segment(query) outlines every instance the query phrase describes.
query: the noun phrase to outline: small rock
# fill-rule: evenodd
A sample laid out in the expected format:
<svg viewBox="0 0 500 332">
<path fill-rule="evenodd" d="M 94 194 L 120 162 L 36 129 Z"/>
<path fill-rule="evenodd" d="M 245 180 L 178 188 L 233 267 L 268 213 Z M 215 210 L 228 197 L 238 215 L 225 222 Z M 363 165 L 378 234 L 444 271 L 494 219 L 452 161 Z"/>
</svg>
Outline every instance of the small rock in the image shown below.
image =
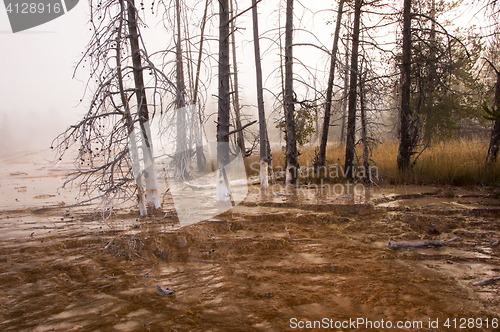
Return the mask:
<svg viewBox="0 0 500 332">
<path fill-rule="evenodd" d="M 157 283 L 157 288 L 160 294 L 163 295 L 170 295 L 176 292 L 174 291 L 176 290 L 169 290 L 168 288 L 164 288 L 158 284 Z"/>
<path fill-rule="evenodd" d="M 182 248 L 187 246 L 187 242 L 185 238 L 182 236 L 178 236 L 177 239 L 180 247 L 182 247 Z"/>
</svg>

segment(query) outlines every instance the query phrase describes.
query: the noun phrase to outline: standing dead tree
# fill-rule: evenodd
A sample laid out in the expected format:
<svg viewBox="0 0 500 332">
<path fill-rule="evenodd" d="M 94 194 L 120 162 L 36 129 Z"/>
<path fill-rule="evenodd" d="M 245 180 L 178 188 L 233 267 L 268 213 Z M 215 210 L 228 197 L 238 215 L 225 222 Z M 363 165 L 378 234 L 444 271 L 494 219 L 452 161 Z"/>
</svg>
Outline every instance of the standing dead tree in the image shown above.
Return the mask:
<svg viewBox="0 0 500 332">
<path fill-rule="evenodd" d="M 330 65 L 330 70 L 327 89 L 326 95 L 325 108 L 325 113 L 323 125 L 322 132 L 320 147 L 318 155 L 317 163 L 315 166 L 319 167 L 325 165 L 326 153 L 326 148 L 328 139 L 328 135 L 330 123 L 332 100 L 333 86 L 335 75 L 336 60 L 340 30 L 341 26 L 341 22 L 343 10 L 344 0 L 340 0 L 338 7 L 337 16 L 336 27 L 334 36 L 334 40 L 332 49 Z"/>
<path fill-rule="evenodd" d="M 233 103 L 235 118 L 236 129 L 239 130 L 236 134 L 236 141 L 237 145 L 240 149 L 243 156 L 247 155 L 246 154 L 245 142 L 242 128 L 241 115 L 240 99 L 239 92 L 238 69 L 237 60 L 236 43 L 236 39 L 235 34 L 236 34 L 235 21 L 236 11 L 233 4 L 234 0 L 230 0 L 230 10 L 232 14 L 232 18 L 230 24 L 231 34 L 231 38 L 233 70 L 233 75 L 232 75 L 234 84 L 233 85 Z"/>
<path fill-rule="evenodd" d="M 404 0 L 403 15 L 403 39 L 402 54 L 401 77 L 401 99 L 400 122 L 400 140 L 397 161 L 397 165 L 400 170 L 405 171 L 409 169 L 412 150 L 414 144 L 411 133 L 412 117 L 412 112 L 410 106 L 411 73 L 411 0 Z"/>
<path fill-rule="evenodd" d="M 384 126 L 382 122 L 383 113 L 388 110 L 386 96 L 392 87 L 392 84 L 387 83 L 388 77 L 381 77 L 376 71 L 377 64 L 371 61 L 366 49 L 366 45 L 363 45 L 362 54 L 360 54 L 359 79 L 359 106 L 360 128 L 360 139 L 357 143 L 362 145 L 362 161 L 358 161 L 358 165 L 362 165 L 361 171 L 357 173 L 357 179 L 363 178 L 365 182 L 373 183 L 378 177 L 378 171 L 373 166 L 375 163 L 371 157 L 373 145 L 381 142 L 376 138 Z"/>
<path fill-rule="evenodd" d="M 491 118 L 494 122 L 491 132 L 491 136 L 490 141 L 488 152 L 486 160 L 486 165 L 491 165 L 495 163 L 497 158 L 498 153 L 500 148 L 500 118 L 496 118 Z M 494 115 L 496 111 L 497 117 L 498 117 L 500 108 L 500 73 L 494 65 L 488 60 L 487 61 L 490 65 L 494 71 L 497 79 L 496 80 L 495 88 L 494 105 L 493 111 L 489 111 Z"/>
<path fill-rule="evenodd" d="M 161 205 L 154 160 L 150 124 L 157 106 L 148 104 L 147 98 L 148 90 L 153 98 L 164 99 L 173 91 L 176 95 L 178 90 L 166 76 L 156 68 L 149 58 L 139 31 L 140 22 L 137 9 L 133 0 L 115 0 L 105 4 L 90 2 L 90 20 L 92 36 L 82 59 L 76 68 L 90 66 L 90 76 L 87 86 L 88 91 L 95 86 L 88 111 L 81 121 L 71 126 L 54 140 L 53 144 L 61 160 L 70 147 L 78 145 L 77 168 L 64 185 L 75 182 L 79 183 L 81 193 L 78 204 L 97 200 L 101 200 L 102 209 L 110 212 L 117 201 L 127 201 L 136 196 L 141 216 L 147 215 L 147 207 L 158 209 Z M 148 71 L 154 78 L 152 87 L 145 85 L 143 72 Z"/>
<path fill-rule="evenodd" d="M 217 201 L 227 201 L 230 196 L 229 186 L 225 177 L 224 168 L 229 162 L 229 135 L 230 89 L 229 84 L 230 80 L 229 47 L 229 23 L 230 25 L 229 15 L 230 9 L 228 0 L 219 0 L 219 18 L 220 22 L 219 29 L 219 53 L 218 76 L 218 108 L 217 131 L 217 159 L 218 169 L 217 196 Z"/>
<path fill-rule="evenodd" d="M 127 19 L 129 35 L 135 91 L 134 92 L 136 97 L 137 103 L 139 126 L 140 135 L 142 142 L 142 148 L 144 167 L 144 174 L 146 185 L 146 191 L 148 206 L 158 209 L 161 205 L 158 193 L 155 165 L 153 153 L 153 145 L 150 127 L 150 118 L 143 74 L 144 70 L 142 62 L 141 50 L 139 46 L 138 19 L 138 12 L 135 6 L 134 0 L 127 0 Z"/>
<path fill-rule="evenodd" d="M 341 143 L 345 143 L 345 134 L 346 130 L 345 129 L 347 113 L 347 104 L 349 92 L 349 45 L 350 39 L 348 35 L 347 36 L 345 46 L 345 53 L 344 74 L 343 72 L 344 77 L 343 96 L 341 120 L 341 130 L 339 139 Z"/>
<path fill-rule="evenodd" d="M 357 96 L 358 74 L 358 52 L 360 31 L 361 9 L 364 0 L 355 0 L 354 25 L 351 56 L 350 77 L 350 83 L 348 109 L 347 134 L 346 139 L 346 148 L 344 172 L 351 179 L 354 175 L 354 162 L 355 146 L 356 124 L 356 108 Z"/>
<path fill-rule="evenodd" d="M 230 18 L 230 7 L 229 0 L 219 0 L 219 40 L 218 75 L 218 108 L 217 131 L 217 155 L 218 179 L 216 193 L 217 201 L 228 201 L 231 197 L 231 192 L 225 168 L 229 163 L 230 156 L 229 141 L 230 134 L 236 134 L 255 122 L 254 121 L 232 131 L 229 131 L 230 121 L 230 73 L 229 50 L 229 44 L 230 34 L 235 32 L 230 30 L 230 25 L 238 16 L 252 8 L 250 7 L 239 14 L 235 15 Z"/>
<path fill-rule="evenodd" d="M 368 135 L 367 129 L 368 125 L 367 113 L 366 100 L 366 87 L 365 89 L 366 81 L 366 73 L 360 70 L 359 78 L 360 104 L 361 131 L 361 139 L 363 146 L 363 165 L 365 172 L 369 170 L 369 156 Z M 369 180 L 371 180 L 371 176 L 368 175 Z M 362 68 L 362 66 L 359 67 Z"/>
<path fill-rule="evenodd" d="M 299 167 L 297 145 L 295 134 L 294 102 L 293 81 L 293 55 L 292 51 L 293 31 L 293 0 L 287 0 L 285 34 L 285 63 L 284 96 L 284 106 L 286 129 L 286 185 L 296 184 L 298 179 L 298 173 Z"/>
<path fill-rule="evenodd" d="M 187 140 L 187 120 L 184 100 L 186 92 L 186 86 L 185 88 L 183 57 L 181 26 L 181 9 L 180 0 L 175 0 L 176 26 L 176 53 L 176 82 L 179 93 L 177 96 L 175 104 L 176 110 L 176 157 L 174 159 L 177 176 L 184 179 L 189 177 L 188 147 Z"/>
<path fill-rule="evenodd" d="M 260 188 L 265 191 L 268 187 L 268 172 L 270 161 L 269 154 L 270 156 L 270 151 L 268 137 L 264 104 L 263 91 L 262 70 L 260 50 L 260 39 L 258 27 L 258 21 L 257 0 L 252 0 L 253 33 L 254 43 L 254 49 L 256 74 L 257 92 L 257 98 L 259 121 L 260 158 Z"/>
<path fill-rule="evenodd" d="M 205 38 L 205 31 L 207 20 L 208 7 L 212 0 L 206 0 L 205 6 L 202 19 L 200 25 L 200 36 L 199 49 L 198 56 L 196 64 L 196 72 L 194 80 L 194 88 L 192 100 L 193 104 L 198 104 L 197 119 L 198 124 L 197 128 L 196 138 L 197 136 L 196 151 L 198 170 L 200 171 L 204 168 L 206 163 L 206 159 L 203 153 L 203 148 L 201 143 L 202 139 L 203 123 L 201 101 L 200 103 L 199 93 L 200 77 L 202 61 L 203 49 L 204 42 Z"/>
<path fill-rule="evenodd" d="M 213 56 L 207 49 L 206 44 L 211 37 L 207 38 L 206 33 L 210 6 L 212 1 L 197 2 L 193 8 L 187 2 L 182 0 L 166 1 L 161 0 L 158 4 L 158 10 L 163 12 L 161 20 L 166 31 L 174 36 L 165 48 L 154 53 L 155 58 L 161 65 L 162 70 L 170 76 L 175 76 L 179 92 L 176 99 L 161 108 L 161 139 L 163 156 L 170 160 L 168 172 L 173 171 L 177 179 L 187 179 L 195 176 L 197 172 L 203 171 L 206 165 L 206 159 L 203 144 L 204 123 L 206 122 L 204 111 L 207 100 L 207 90 L 211 82 L 211 60 Z M 171 143 L 175 143 L 175 152 L 170 147 Z M 199 11 L 196 5 L 202 5 Z M 197 17 L 202 12 L 202 18 Z M 209 140 L 205 132 L 206 141 Z"/>
</svg>

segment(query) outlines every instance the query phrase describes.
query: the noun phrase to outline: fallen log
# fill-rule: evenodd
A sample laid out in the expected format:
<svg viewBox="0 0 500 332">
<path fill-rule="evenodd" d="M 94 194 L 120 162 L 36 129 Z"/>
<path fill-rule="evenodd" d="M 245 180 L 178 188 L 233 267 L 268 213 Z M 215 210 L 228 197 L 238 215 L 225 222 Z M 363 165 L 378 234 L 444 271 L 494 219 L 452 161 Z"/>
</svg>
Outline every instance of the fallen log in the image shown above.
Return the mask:
<svg viewBox="0 0 500 332">
<path fill-rule="evenodd" d="M 388 248 L 393 249 L 403 248 L 412 247 L 419 247 L 432 246 L 437 247 L 441 246 L 445 246 L 448 244 L 444 241 L 426 241 L 407 243 L 396 243 L 389 241 L 389 243 L 387 246 Z"/>
<path fill-rule="evenodd" d="M 478 282 L 473 283 L 473 287 L 474 286 L 486 285 L 497 281 L 500 281 L 500 277 L 493 277 L 488 279 L 482 280 Z"/>
<path fill-rule="evenodd" d="M 386 246 L 391 249 L 395 249 L 411 247 L 422 247 L 431 246 L 436 247 L 445 246 L 450 242 L 452 242 L 460 240 L 460 238 L 456 237 L 446 241 L 440 241 L 432 240 L 428 241 L 412 242 L 405 242 L 399 243 L 391 242 L 389 239 L 389 244 Z"/>
</svg>

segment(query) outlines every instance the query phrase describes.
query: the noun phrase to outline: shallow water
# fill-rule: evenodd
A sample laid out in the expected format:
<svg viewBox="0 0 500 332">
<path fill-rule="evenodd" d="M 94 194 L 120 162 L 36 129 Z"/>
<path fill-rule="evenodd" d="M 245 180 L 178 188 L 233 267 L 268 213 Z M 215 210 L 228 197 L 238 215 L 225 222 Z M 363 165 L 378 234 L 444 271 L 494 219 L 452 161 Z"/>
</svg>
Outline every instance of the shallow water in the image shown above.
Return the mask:
<svg viewBox="0 0 500 332">
<path fill-rule="evenodd" d="M 0 210 L 0 331 L 283 331 L 291 329 L 291 319 L 310 321 L 326 318 L 338 321 L 360 318 L 389 321 L 428 321 L 438 319 L 442 323 L 435 331 L 451 331 L 442 324 L 447 318 L 471 317 L 489 319 L 499 318 L 499 284 L 472 286 L 473 282 L 500 275 L 499 262 L 500 218 L 497 212 L 500 201 L 488 187 L 474 189 L 408 186 L 404 187 L 365 187 L 363 193 L 347 194 L 347 189 L 320 193 L 317 188 L 293 188 L 275 187 L 264 194 L 254 185 L 244 201 L 230 210 L 209 220 L 181 227 L 170 199 L 166 199 L 163 212 L 140 219 L 133 208 L 118 210 L 106 220 L 90 206 L 69 209 L 60 203 L 69 201 L 74 192 L 56 193 L 65 172 L 52 172 L 33 163 L 32 157 L 27 156 L 0 162 L 2 200 Z M 391 250 L 385 246 L 389 242 L 445 241 L 453 238 L 460 238 L 441 248 L 425 247 Z M 171 295 L 159 295 L 156 284 L 176 291 Z M 354 331 L 377 330 L 359 326 Z"/>
</svg>

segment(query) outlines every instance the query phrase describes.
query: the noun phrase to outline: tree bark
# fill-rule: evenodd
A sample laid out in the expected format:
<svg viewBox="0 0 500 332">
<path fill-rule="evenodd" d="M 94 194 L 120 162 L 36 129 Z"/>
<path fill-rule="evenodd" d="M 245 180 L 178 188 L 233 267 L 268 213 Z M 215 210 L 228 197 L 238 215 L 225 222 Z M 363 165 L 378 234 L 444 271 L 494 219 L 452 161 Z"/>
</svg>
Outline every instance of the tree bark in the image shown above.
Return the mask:
<svg viewBox="0 0 500 332">
<path fill-rule="evenodd" d="M 207 17 L 208 6 L 211 0 L 206 0 L 204 12 L 201 24 L 200 41 L 199 52 L 197 62 L 196 70 L 194 87 L 193 98 L 192 103 L 197 104 L 198 102 L 198 97 L 200 76 L 202 59 L 203 49 L 203 44 L 205 39 L 204 35 Z M 194 121 L 196 130 L 196 145 L 197 165 L 199 171 L 203 170 L 206 164 L 206 159 L 203 151 L 202 140 L 203 142 L 202 135 L 203 130 L 202 111 L 201 106 L 199 106 L 197 112 L 195 106 L 194 113 L 197 113 L 197 117 L 198 121 Z M 213 162 L 212 167 L 213 169 Z"/>
<path fill-rule="evenodd" d="M 431 9 L 430 16 L 431 20 L 430 41 L 430 56 L 429 73 L 426 82 L 427 93 L 425 121 L 425 126 L 423 134 L 423 139 L 427 145 L 430 144 L 433 134 L 434 125 L 430 125 L 435 121 L 433 121 L 434 113 L 434 92 L 436 88 L 437 77 L 436 64 L 436 25 L 435 21 L 436 17 L 436 7 L 435 0 L 431 0 Z"/>
<path fill-rule="evenodd" d="M 217 189 L 217 201 L 228 201 L 230 196 L 228 184 L 224 175 L 224 167 L 229 163 L 229 118 L 230 102 L 229 79 L 230 72 L 229 57 L 229 4 L 228 0 L 219 0 L 219 16 L 220 20 L 219 31 L 219 53 L 218 76 L 218 100 L 217 145 L 218 178 Z"/>
<path fill-rule="evenodd" d="M 176 60 L 176 82 L 179 92 L 176 98 L 176 125 L 177 129 L 176 142 L 176 168 L 177 176 L 183 179 L 188 178 L 188 159 L 187 154 L 186 109 L 184 108 L 185 86 L 182 49 L 181 26 L 181 18 L 180 1 L 176 0 L 175 3 L 176 8 L 177 24 Z"/>
<path fill-rule="evenodd" d="M 239 100 L 239 93 L 238 70 L 236 52 L 235 29 L 235 24 L 233 19 L 230 24 L 231 32 L 231 36 L 233 68 L 234 86 L 233 102 L 235 114 L 236 129 L 242 128 L 241 120 L 241 116 L 240 112 L 241 110 Z M 246 151 L 244 139 L 243 130 L 240 130 L 237 134 L 237 138 L 236 142 L 241 151 L 243 156 L 246 156 Z M 237 16 L 233 9 L 233 0 L 230 0 L 230 9 L 233 17 Z"/>
<path fill-rule="evenodd" d="M 486 160 L 486 165 L 493 165 L 496 161 L 499 150 L 500 140 L 500 119 L 494 121 L 494 124 L 491 133 L 490 143 Z M 497 77 L 495 88 L 495 93 L 494 110 L 500 110 L 500 72 L 495 69 L 494 67 Z"/>
<path fill-rule="evenodd" d="M 286 129 L 286 184 L 291 185 L 296 184 L 298 179 L 298 167 L 299 169 L 297 146 L 295 132 L 294 109 L 293 86 L 293 55 L 292 51 L 293 31 L 293 0 L 287 0 L 285 36 L 285 86 L 284 105 Z"/>
<path fill-rule="evenodd" d="M 350 78 L 349 101 L 346 144 L 346 150 L 344 172 L 348 178 L 353 178 L 354 174 L 353 163 L 354 159 L 355 147 L 356 123 L 356 111 L 357 91 L 358 69 L 358 55 L 359 41 L 360 27 L 361 9 L 363 2 L 362 0 L 355 0 L 355 7 L 353 37 L 351 64 L 350 69 Z"/>
<path fill-rule="evenodd" d="M 360 88 L 359 87 L 360 95 L 360 106 L 361 128 L 361 136 L 363 147 L 363 161 L 364 173 L 366 177 L 366 181 L 371 182 L 371 176 L 369 164 L 369 154 L 368 139 L 366 110 L 365 97 L 365 86 L 366 74 L 363 74 L 360 68 L 360 84 L 359 82 Z"/>
<path fill-rule="evenodd" d="M 137 12 L 134 0 L 128 0 L 127 3 L 129 36 L 133 67 L 133 72 L 138 111 L 139 120 L 141 135 L 143 154 L 145 168 L 144 172 L 145 174 L 147 205 L 157 210 L 161 205 L 158 192 L 155 165 L 153 155 L 153 145 L 151 141 L 151 133 L 149 125 L 149 115 L 145 90 L 141 57 L 137 25 Z"/>
<path fill-rule="evenodd" d="M 328 139 L 328 135 L 330 124 L 331 110 L 332 98 L 333 86 L 335 74 L 336 60 L 336 56 L 338 47 L 338 43 L 341 25 L 341 21 L 343 9 L 343 7 L 345 0 L 340 0 L 338 9 L 337 14 L 337 19 L 333 45 L 332 49 L 330 65 L 330 70 L 327 89 L 325 105 L 325 114 L 323 123 L 321 140 L 319 153 L 317 163 L 317 167 L 325 165 L 326 153 L 326 148 Z"/>
<path fill-rule="evenodd" d="M 260 46 L 258 26 L 258 21 L 257 0 L 252 0 L 253 33 L 254 41 L 254 50 L 256 73 L 257 94 L 257 98 L 259 121 L 260 156 L 260 186 L 261 190 L 266 190 L 268 187 L 268 150 L 267 130 L 265 113 L 263 93 L 262 68 L 260 54 Z"/>
<path fill-rule="evenodd" d="M 402 87 L 401 96 L 400 125 L 400 141 L 397 159 L 397 166 L 402 171 L 406 171 L 409 169 L 413 143 L 411 131 L 411 121 L 412 117 L 410 105 L 411 69 L 411 0 L 404 0 L 403 21 L 403 36 L 402 55 L 401 78 L 401 83 Z"/>
<path fill-rule="evenodd" d="M 344 89 L 342 107 L 342 111 L 340 141 L 341 143 L 345 143 L 346 136 L 345 133 L 346 132 L 345 128 L 346 126 L 347 108 L 349 92 L 349 47 L 350 41 L 349 36 L 346 41 L 346 53 L 345 58 L 344 81 Z"/>
<path fill-rule="evenodd" d="M 121 42 L 124 17 L 126 10 L 124 0 L 120 0 L 120 18 L 117 37 L 116 40 L 116 61 L 118 85 L 120 94 L 120 98 L 124 109 L 124 116 L 127 127 L 129 139 L 129 149 L 132 167 L 132 172 L 134 176 L 136 183 L 139 212 L 141 216 L 147 216 L 147 208 L 145 191 L 141 184 L 140 175 L 139 155 L 134 128 L 134 121 L 133 121 L 127 96 L 124 89 L 122 69 L 121 52 Z"/>
</svg>

